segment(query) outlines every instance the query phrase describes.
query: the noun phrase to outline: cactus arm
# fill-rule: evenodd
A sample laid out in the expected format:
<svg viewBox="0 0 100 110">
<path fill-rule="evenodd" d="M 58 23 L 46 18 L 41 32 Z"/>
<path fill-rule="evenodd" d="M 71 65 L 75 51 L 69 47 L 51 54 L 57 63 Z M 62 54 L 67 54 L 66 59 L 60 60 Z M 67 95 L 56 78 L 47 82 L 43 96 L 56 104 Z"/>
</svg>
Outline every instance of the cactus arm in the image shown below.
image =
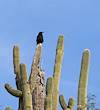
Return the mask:
<svg viewBox="0 0 100 110">
<path fill-rule="evenodd" d="M 78 89 L 78 110 L 82 110 L 80 109 L 84 110 L 88 109 L 86 108 L 87 104 L 87 87 L 88 79 L 88 75 L 89 61 L 90 53 L 88 49 L 85 49 L 83 53 L 81 65 L 80 75 Z"/>
<path fill-rule="evenodd" d="M 14 72 L 16 75 L 16 85 L 18 90 L 22 90 L 21 86 L 21 82 L 20 69 L 20 54 L 19 47 L 18 46 L 14 46 L 13 49 L 13 60 Z M 18 110 L 23 110 L 23 102 L 22 98 L 19 98 L 19 105 Z"/>
<path fill-rule="evenodd" d="M 24 64 L 20 64 L 20 68 L 21 78 L 22 89 L 23 97 L 23 102 L 24 108 L 22 109 L 27 110 L 32 110 L 32 98 L 30 90 L 30 87 L 28 82 L 27 79 L 26 66 Z"/>
<path fill-rule="evenodd" d="M 52 110 L 52 91 L 53 87 L 52 89 L 53 86 L 52 77 L 50 77 L 47 79 L 46 88 L 46 93 L 45 106 L 45 110 Z"/>
<path fill-rule="evenodd" d="M 5 84 L 5 89 L 12 95 L 16 97 L 22 97 L 22 91 L 13 89 L 9 84 Z"/>
<path fill-rule="evenodd" d="M 12 110 L 12 108 L 8 107 L 4 110 Z"/>
<path fill-rule="evenodd" d="M 53 103 L 51 104 L 53 104 L 52 108 L 53 106 L 52 110 L 57 110 L 58 108 L 59 92 L 58 94 L 59 87 L 60 77 L 61 71 L 61 67 L 63 55 L 64 45 L 64 37 L 63 36 L 59 36 L 56 50 L 56 55 L 54 68 L 53 81 L 53 87 L 54 85 L 53 90 Z"/>
<path fill-rule="evenodd" d="M 73 110 L 74 106 L 74 99 L 73 98 L 69 98 L 68 105 L 66 103 L 63 95 L 60 95 L 59 97 L 59 101 L 61 106 L 63 110 Z"/>
<path fill-rule="evenodd" d="M 74 106 L 74 102 L 75 103 L 73 98 L 71 98 L 73 97 L 69 98 L 67 109 L 68 108 L 71 110 L 73 110 Z"/>
<path fill-rule="evenodd" d="M 63 110 L 67 110 L 67 104 L 66 103 L 63 95 L 60 95 L 59 97 L 59 101 L 61 106 Z"/>
<path fill-rule="evenodd" d="M 19 56 L 20 58 L 19 53 L 19 47 L 18 46 L 14 46 L 13 49 L 13 60 L 14 70 L 15 74 L 17 74 L 20 78 L 20 68 L 19 65 L 20 63 L 20 59 Z"/>
<path fill-rule="evenodd" d="M 20 81 L 20 68 L 19 64 L 20 66 L 20 61 L 19 48 L 18 46 L 14 46 L 13 51 L 13 62 L 14 68 L 14 72 L 16 75 L 16 83 L 17 89 L 21 90 Z"/>
</svg>

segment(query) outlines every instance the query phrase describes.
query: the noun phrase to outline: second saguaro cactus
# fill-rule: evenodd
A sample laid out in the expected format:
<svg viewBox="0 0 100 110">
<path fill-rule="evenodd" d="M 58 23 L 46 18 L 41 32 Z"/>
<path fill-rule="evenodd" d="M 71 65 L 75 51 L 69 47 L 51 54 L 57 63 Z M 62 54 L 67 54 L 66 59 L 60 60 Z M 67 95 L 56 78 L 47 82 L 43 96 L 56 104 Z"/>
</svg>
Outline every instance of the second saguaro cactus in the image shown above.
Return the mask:
<svg viewBox="0 0 100 110">
<path fill-rule="evenodd" d="M 88 49 L 85 49 L 83 53 L 81 65 L 80 75 L 78 89 L 78 110 L 87 110 L 87 89 L 88 79 L 88 75 L 89 71 L 88 73 L 89 66 L 90 52 Z"/>
<path fill-rule="evenodd" d="M 80 77 L 79 77 L 78 92 L 77 107 L 78 110 L 87 110 L 87 92 L 88 80 L 88 76 L 89 72 L 88 71 L 89 67 L 90 53 L 89 49 L 85 49 L 83 52 L 81 64 Z M 60 100 L 60 104 L 63 110 L 73 110 L 74 102 L 73 98 L 70 98 L 68 104 L 68 106 L 66 103 L 64 99 L 63 95 L 60 95 L 59 100 Z"/>
</svg>

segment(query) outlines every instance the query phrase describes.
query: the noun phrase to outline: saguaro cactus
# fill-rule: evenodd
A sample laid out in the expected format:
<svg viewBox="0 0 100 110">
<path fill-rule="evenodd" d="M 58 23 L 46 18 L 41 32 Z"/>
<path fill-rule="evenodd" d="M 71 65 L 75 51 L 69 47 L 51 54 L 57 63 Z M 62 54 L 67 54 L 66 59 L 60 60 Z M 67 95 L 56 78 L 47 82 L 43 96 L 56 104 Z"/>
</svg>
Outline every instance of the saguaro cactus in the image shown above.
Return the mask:
<svg viewBox="0 0 100 110">
<path fill-rule="evenodd" d="M 85 49 L 83 53 L 81 65 L 80 75 L 78 89 L 78 110 L 86 110 L 87 108 L 87 91 L 88 77 L 88 73 L 89 63 L 90 53 L 88 49 Z"/>
<path fill-rule="evenodd" d="M 64 46 L 64 37 L 63 36 L 59 36 L 59 37 L 56 50 L 56 55 L 54 68 L 53 79 L 53 98 L 52 105 L 53 103 L 52 110 L 57 110 L 58 108 L 59 93 L 59 85 L 61 73 L 62 60 L 63 56 Z"/>
<path fill-rule="evenodd" d="M 80 75 L 78 89 L 78 100 L 77 104 L 78 106 L 78 110 L 86 110 L 87 108 L 87 91 L 88 77 L 89 62 L 90 56 L 90 51 L 87 49 L 85 49 L 83 53 L 81 65 Z M 67 109 L 73 110 L 74 105 L 74 101 L 73 98 L 70 98 L 68 104 L 68 106 L 66 103 L 64 99 L 63 95 L 60 95 L 59 99 L 60 103 L 61 106 L 63 110 L 69 110 Z"/>
<path fill-rule="evenodd" d="M 17 76 L 16 81 L 17 88 L 20 90 L 16 90 L 12 88 L 9 84 L 5 84 L 5 87 L 8 92 L 14 96 L 19 97 L 19 108 L 17 109 L 22 110 L 32 110 L 32 99 L 30 91 L 30 87 L 28 81 L 27 80 L 26 69 L 25 65 L 19 65 L 18 58 L 19 60 L 18 52 L 19 54 L 18 49 L 19 51 L 18 47 L 15 48 L 14 46 L 14 55 L 15 53 L 18 55 L 14 56 L 14 62 L 15 66 L 14 66 L 15 68 L 16 78 Z M 17 53 L 16 51 L 17 48 Z M 18 66 L 20 67 L 17 67 Z M 18 71 L 19 70 L 21 71 Z"/>
<path fill-rule="evenodd" d="M 19 48 L 18 46 L 14 46 L 13 51 L 13 58 L 14 72 L 16 76 L 15 80 L 17 89 L 12 88 L 9 84 L 5 84 L 5 87 L 8 92 L 12 95 L 18 98 L 19 98 L 19 105 L 18 110 L 58 110 L 58 100 L 63 110 L 73 110 L 74 106 L 74 102 L 73 98 L 69 98 L 69 99 L 68 103 L 66 103 L 63 95 L 60 95 L 59 97 L 59 85 L 61 73 L 61 68 L 63 56 L 64 46 L 64 38 L 63 36 L 59 36 L 56 49 L 55 63 L 54 66 L 53 76 L 48 78 L 45 87 L 45 81 L 44 72 L 41 68 L 40 65 L 41 61 L 42 45 L 40 42 L 36 47 L 35 54 L 32 62 L 31 71 L 29 78 L 28 80 L 27 75 L 26 68 L 25 64 L 20 63 L 20 59 Z M 87 100 L 86 101 L 87 95 L 87 87 L 88 73 L 89 59 L 90 53 L 89 55 L 89 50 L 85 49 L 87 50 L 84 50 L 82 59 L 80 75 L 79 83 L 78 88 L 78 110 L 86 110 Z M 6 110 L 10 110 L 8 107 Z"/>
<path fill-rule="evenodd" d="M 18 46 L 14 46 L 13 51 L 13 62 L 14 68 L 14 72 L 16 76 L 15 80 L 16 78 L 16 82 L 17 90 L 13 89 L 9 84 L 5 84 L 5 87 L 8 92 L 13 95 L 17 97 L 19 97 L 19 105 L 18 110 L 23 110 L 23 104 L 22 93 L 21 89 L 22 91 L 21 81 L 20 68 L 20 56 L 19 47 Z"/>
<path fill-rule="evenodd" d="M 5 87 L 8 92 L 12 95 L 19 98 L 19 105 L 18 110 L 44 110 L 44 106 L 45 92 L 44 76 L 44 72 L 41 69 L 39 63 L 40 65 L 40 60 L 42 45 L 40 44 L 38 44 L 36 48 L 35 54 L 32 65 L 31 69 L 31 73 L 28 81 L 28 78 L 27 80 L 26 66 L 24 64 L 20 64 L 19 55 L 19 48 L 18 46 L 14 46 L 13 51 L 13 58 L 14 70 L 16 77 L 16 82 L 17 90 L 12 88 L 9 84 L 5 84 Z"/>
</svg>

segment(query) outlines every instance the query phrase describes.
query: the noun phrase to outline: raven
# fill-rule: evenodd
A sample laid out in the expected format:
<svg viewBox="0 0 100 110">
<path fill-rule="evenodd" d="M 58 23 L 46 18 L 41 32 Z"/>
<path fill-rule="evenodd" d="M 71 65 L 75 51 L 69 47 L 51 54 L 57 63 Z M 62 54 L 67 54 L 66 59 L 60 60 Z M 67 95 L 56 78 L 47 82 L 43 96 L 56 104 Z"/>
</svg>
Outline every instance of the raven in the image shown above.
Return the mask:
<svg viewBox="0 0 100 110">
<path fill-rule="evenodd" d="M 38 46 L 39 43 L 43 43 L 44 39 L 43 41 L 43 34 L 42 33 L 44 32 L 39 32 L 37 36 L 37 37 L 36 41 Z"/>
</svg>

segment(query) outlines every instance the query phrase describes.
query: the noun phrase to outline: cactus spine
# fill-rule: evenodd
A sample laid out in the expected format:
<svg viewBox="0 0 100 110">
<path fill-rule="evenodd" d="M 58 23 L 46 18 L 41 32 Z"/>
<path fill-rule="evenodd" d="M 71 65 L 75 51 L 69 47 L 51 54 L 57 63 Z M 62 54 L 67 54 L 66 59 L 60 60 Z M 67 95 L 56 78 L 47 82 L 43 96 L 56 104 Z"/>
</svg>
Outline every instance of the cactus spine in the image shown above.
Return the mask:
<svg viewBox="0 0 100 110">
<path fill-rule="evenodd" d="M 86 110 L 87 108 L 87 89 L 88 79 L 88 75 L 89 63 L 90 53 L 88 49 L 85 49 L 83 53 L 81 65 L 80 75 L 78 89 L 78 110 Z"/>
</svg>

